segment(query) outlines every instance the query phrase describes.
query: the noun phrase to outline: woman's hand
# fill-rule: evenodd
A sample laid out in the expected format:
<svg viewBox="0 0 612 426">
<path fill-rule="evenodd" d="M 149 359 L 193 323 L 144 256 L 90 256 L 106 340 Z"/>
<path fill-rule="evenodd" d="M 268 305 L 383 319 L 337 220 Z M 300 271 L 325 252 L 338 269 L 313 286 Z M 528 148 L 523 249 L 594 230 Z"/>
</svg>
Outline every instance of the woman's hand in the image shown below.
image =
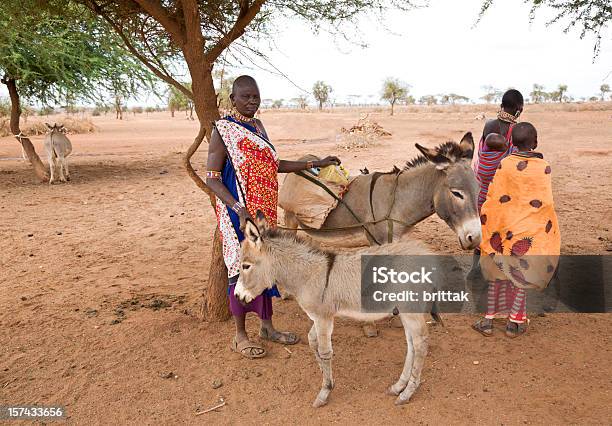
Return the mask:
<svg viewBox="0 0 612 426">
<path fill-rule="evenodd" d="M 237 213 L 240 220 L 240 228 L 243 232 L 244 231 L 246 224 L 246 220 L 248 219 L 253 220 L 253 219 L 246 208 L 247 207 L 241 207 L 238 211 Z"/>
<path fill-rule="evenodd" d="M 334 156 L 328 156 L 324 158 L 324 159 L 313 162 L 314 167 L 320 167 L 318 168 L 326 167 L 332 165 L 340 165 L 341 161 L 338 157 Z"/>
</svg>

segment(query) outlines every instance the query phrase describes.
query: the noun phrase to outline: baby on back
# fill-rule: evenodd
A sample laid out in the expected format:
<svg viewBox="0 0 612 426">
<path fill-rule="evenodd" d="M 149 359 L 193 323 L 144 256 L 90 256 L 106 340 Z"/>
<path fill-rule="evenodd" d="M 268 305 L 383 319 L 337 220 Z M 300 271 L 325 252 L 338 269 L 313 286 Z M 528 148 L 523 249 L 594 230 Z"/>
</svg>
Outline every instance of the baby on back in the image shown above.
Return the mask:
<svg viewBox="0 0 612 426">
<path fill-rule="evenodd" d="M 485 143 L 487 147 L 490 151 L 501 152 L 505 152 L 508 148 L 508 143 L 506 139 L 501 135 L 497 133 L 489 133 L 485 139 Z"/>
</svg>

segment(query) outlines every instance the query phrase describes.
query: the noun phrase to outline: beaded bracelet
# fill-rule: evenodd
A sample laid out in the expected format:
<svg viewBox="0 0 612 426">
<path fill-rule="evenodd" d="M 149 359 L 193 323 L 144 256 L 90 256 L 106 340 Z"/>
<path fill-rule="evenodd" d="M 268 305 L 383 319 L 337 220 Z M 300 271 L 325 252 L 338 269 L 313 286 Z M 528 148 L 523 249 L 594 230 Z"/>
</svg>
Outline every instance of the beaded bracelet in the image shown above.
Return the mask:
<svg viewBox="0 0 612 426">
<path fill-rule="evenodd" d="M 231 208 L 235 213 L 239 213 L 239 212 L 243 207 L 243 206 L 238 200 Z"/>
<path fill-rule="evenodd" d="M 206 171 L 206 178 L 215 179 L 221 179 L 221 172 L 217 171 L 209 170 L 211 171 Z"/>
</svg>

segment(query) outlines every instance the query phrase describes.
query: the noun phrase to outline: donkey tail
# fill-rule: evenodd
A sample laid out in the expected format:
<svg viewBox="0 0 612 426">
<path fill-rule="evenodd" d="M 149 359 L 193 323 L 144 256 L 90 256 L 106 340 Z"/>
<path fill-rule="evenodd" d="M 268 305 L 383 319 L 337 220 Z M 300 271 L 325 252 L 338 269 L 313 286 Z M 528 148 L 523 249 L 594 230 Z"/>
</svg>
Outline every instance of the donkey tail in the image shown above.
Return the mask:
<svg viewBox="0 0 612 426">
<path fill-rule="evenodd" d="M 431 314 L 432 319 L 443 327 L 445 327 L 445 325 L 442 319 L 442 318 L 438 312 L 438 306 L 436 302 L 434 302 L 432 306 L 430 314 Z"/>
</svg>

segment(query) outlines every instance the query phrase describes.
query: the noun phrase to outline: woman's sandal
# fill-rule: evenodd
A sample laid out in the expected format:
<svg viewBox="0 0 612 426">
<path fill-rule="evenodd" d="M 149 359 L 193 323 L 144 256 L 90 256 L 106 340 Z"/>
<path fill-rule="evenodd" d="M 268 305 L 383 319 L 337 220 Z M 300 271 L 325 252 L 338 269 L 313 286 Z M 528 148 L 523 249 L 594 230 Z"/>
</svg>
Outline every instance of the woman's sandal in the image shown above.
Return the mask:
<svg viewBox="0 0 612 426">
<path fill-rule="evenodd" d="M 505 334 L 508 338 L 515 338 L 527 332 L 527 324 L 523 323 L 516 323 L 509 321 L 507 322 Z"/>
<path fill-rule="evenodd" d="M 246 358 L 252 359 L 261 358 L 265 356 L 266 352 L 264 348 L 260 345 L 256 343 L 252 342 L 247 339 L 240 342 L 237 342 L 235 338 L 232 341 L 232 345 L 231 349 L 235 352 L 240 354 Z"/>
<path fill-rule="evenodd" d="M 262 339 L 272 341 L 270 342 L 279 343 L 285 345 L 292 345 L 297 344 L 300 340 L 299 336 L 294 333 L 288 332 L 282 332 L 276 331 L 272 334 L 269 334 L 267 329 L 263 328 L 260 331 L 259 335 Z"/>
<path fill-rule="evenodd" d="M 473 329 L 481 334 L 486 337 L 491 337 L 493 334 L 493 325 L 492 320 L 484 318 L 482 318 L 472 325 Z"/>
</svg>

